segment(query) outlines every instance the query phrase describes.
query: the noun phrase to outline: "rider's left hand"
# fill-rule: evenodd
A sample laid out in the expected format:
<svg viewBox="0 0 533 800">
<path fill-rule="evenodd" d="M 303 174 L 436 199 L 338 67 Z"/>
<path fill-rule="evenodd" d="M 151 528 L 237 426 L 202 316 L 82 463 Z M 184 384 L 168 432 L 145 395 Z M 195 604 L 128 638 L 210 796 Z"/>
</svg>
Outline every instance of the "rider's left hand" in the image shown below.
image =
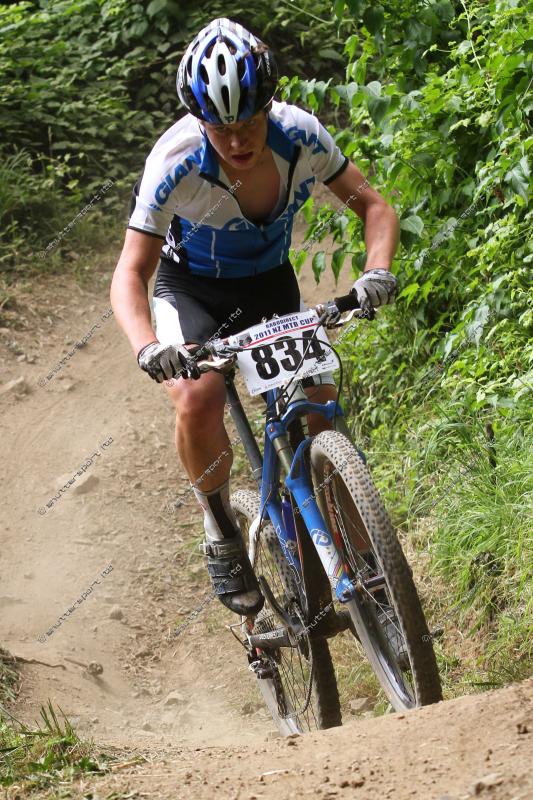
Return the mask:
<svg viewBox="0 0 533 800">
<path fill-rule="evenodd" d="M 366 309 L 373 308 L 388 304 L 393 303 L 397 288 L 397 281 L 395 277 L 388 269 L 377 268 L 366 271 L 354 284 L 351 291 L 356 293 L 360 305 L 362 309 Z"/>
</svg>

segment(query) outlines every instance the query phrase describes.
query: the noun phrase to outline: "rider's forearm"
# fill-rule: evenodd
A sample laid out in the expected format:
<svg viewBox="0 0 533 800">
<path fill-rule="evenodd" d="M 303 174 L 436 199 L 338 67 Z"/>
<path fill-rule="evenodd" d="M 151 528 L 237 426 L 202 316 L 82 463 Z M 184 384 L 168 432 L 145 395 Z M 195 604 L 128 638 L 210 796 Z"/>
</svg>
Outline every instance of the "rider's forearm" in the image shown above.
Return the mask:
<svg viewBox="0 0 533 800">
<path fill-rule="evenodd" d="M 117 269 L 113 277 L 110 296 L 115 318 L 127 337 L 135 355 L 147 344 L 157 340 L 151 321 L 151 314 L 148 296 L 148 287 L 143 277 L 136 272 Z"/>
<path fill-rule="evenodd" d="M 399 223 L 397 215 L 393 208 L 385 203 L 371 203 L 366 210 L 364 223 L 365 239 L 367 250 L 367 257 L 365 267 L 365 271 L 376 268 L 390 269 L 394 255 L 397 249 L 399 241 Z"/>
</svg>

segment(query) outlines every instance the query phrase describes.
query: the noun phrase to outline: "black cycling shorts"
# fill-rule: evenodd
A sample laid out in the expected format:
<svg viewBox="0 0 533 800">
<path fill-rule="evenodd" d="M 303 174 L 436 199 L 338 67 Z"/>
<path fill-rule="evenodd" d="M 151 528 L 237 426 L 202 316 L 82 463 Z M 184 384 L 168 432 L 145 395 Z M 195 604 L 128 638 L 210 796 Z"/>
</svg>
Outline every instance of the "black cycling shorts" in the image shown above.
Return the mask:
<svg viewBox="0 0 533 800">
<path fill-rule="evenodd" d="M 178 264 L 169 259 L 161 258 L 154 289 L 153 302 L 157 335 L 160 342 L 172 344 L 194 343 L 201 344 L 212 337 L 222 338 L 261 322 L 262 317 L 269 319 L 275 314 L 282 315 L 300 310 L 300 292 L 294 271 L 289 261 L 264 273 L 244 278 L 212 278 L 180 272 Z"/>
</svg>

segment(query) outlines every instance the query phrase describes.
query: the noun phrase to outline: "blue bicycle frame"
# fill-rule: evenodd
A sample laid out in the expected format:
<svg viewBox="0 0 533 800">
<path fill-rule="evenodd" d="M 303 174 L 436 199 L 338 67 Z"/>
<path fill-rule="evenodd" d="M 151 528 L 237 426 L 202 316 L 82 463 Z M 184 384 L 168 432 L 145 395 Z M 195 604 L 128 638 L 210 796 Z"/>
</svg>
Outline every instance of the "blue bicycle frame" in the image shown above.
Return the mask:
<svg viewBox="0 0 533 800">
<path fill-rule="evenodd" d="M 333 400 L 318 404 L 301 398 L 290 402 L 279 420 L 267 420 L 265 428 L 263 461 L 260 486 L 261 494 L 261 509 L 271 520 L 286 558 L 300 577 L 302 573 L 292 515 L 284 514 L 278 490 L 280 467 L 280 451 L 288 441 L 288 426 L 298 417 L 312 413 L 319 413 L 329 421 L 343 416 L 342 408 Z M 312 437 L 306 437 L 298 446 L 288 470 L 285 485 L 296 501 L 297 506 L 316 549 L 332 588 L 341 604 L 355 597 L 356 589 L 345 569 L 343 559 L 330 535 L 315 498 L 312 484 L 305 465 L 304 456 L 312 441 Z M 275 389 L 267 392 L 267 407 L 274 407 L 280 391 Z"/>
</svg>

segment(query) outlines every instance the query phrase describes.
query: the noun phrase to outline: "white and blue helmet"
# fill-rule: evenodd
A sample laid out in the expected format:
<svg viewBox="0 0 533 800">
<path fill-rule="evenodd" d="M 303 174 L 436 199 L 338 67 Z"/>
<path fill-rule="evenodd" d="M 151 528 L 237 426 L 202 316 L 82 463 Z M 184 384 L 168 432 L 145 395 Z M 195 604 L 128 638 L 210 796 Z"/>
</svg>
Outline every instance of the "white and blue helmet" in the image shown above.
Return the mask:
<svg viewBox="0 0 533 800">
<path fill-rule="evenodd" d="M 180 63 L 177 76 L 177 92 L 182 103 L 193 116 L 213 124 L 228 124 L 247 119 L 269 104 L 274 94 L 278 78 L 276 64 L 271 50 L 260 40 L 242 26 L 226 18 L 217 18 L 201 30 L 188 47 Z"/>
</svg>

